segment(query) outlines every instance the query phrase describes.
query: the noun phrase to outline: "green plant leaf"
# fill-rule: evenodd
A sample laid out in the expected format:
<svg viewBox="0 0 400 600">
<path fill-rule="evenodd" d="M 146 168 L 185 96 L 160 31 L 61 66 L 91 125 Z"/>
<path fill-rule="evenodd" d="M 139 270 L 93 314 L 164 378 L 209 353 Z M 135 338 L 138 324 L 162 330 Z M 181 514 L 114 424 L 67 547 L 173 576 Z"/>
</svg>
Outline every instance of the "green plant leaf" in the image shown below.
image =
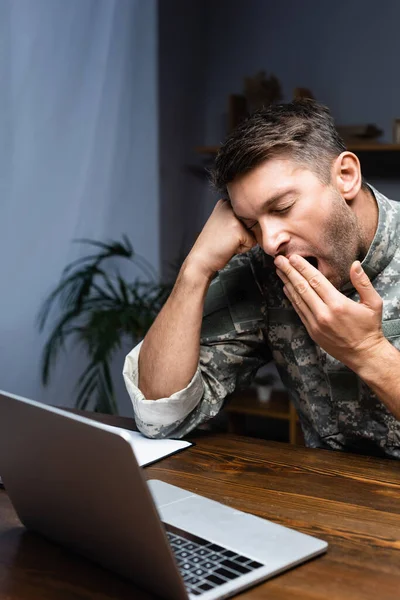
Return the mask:
<svg viewBox="0 0 400 600">
<path fill-rule="evenodd" d="M 127 236 L 123 235 L 121 241 L 102 242 L 88 239 L 76 240 L 99 250 L 76 260 L 65 267 L 59 283 L 44 301 L 37 318 L 38 327 L 42 331 L 47 323 L 52 322 L 52 328 L 43 350 L 41 367 L 42 381 L 46 385 L 62 349 L 66 350 L 66 339 L 70 340 L 68 348 L 80 344 L 88 358 L 88 363 L 78 380 L 76 390 L 76 407 L 86 408 L 93 399 L 96 409 L 113 413 L 117 410 L 110 367 L 111 361 L 127 335 L 134 345 L 146 334 L 170 292 L 171 287 L 157 282 L 156 272 L 147 260 L 135 253 Z M 113 261 L 104 262 L 111 258 L 131 260 L 138 268 L 140 275 L 129 281 L 121 276 Z"/>
<path fill-rule="evenodd" d="M 74 327 L 65 327 L 77 317 L 75 311 L 70 311 L 62 315 L 62 316 L 56 324 L 43 350 L 41 368 L 42 378 L 42 382 L 45 386 L 48 383 L 51 369 L 54 365 L 61 349 L 65 348 L 65 344 L 66 338 L 76 331 Z"/>
</svg>

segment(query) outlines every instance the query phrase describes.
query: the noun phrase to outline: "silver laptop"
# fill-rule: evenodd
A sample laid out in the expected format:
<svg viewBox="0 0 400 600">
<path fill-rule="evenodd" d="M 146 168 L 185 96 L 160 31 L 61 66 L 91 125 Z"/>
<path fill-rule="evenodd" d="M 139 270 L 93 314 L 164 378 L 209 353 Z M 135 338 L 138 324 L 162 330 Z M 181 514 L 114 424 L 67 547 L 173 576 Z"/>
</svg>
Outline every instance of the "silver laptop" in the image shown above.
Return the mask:
<svg viewBox="0 0 400 600">
<path fill-rule="evenodd" d="M 0 391 L 0 473 L 7 492 L 22 523 L 28 528 L 81 554 L 111 570 L 134 581 L 138 586 L 163 598 L 174 600 L 196 598 L 207 600 L 229 597 L 244 589 L 324 552 L 327 548 L 326 542 L 229 507 L 158 480 L 146 482 L 136 460 L 128 435 L 106 425 L 62 410 Z"/>
</svg>

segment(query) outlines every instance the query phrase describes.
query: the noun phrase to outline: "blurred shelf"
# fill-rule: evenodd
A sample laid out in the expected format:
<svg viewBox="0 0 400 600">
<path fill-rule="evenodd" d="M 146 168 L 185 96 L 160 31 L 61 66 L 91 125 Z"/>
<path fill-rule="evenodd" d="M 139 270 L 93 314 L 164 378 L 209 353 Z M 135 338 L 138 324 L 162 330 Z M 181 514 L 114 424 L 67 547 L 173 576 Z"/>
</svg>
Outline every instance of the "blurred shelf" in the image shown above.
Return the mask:
<svg viewBox="0 0 400 600">
<path fill-rule="evenodd" d="M 216 146 L 199 146 L 195 148 L 195 150 L 198 154 L 209 155 L 216 155 L 219 149 L 219 145 L 214 145 Z"/>
<path fill-rule="evenodd" d="M 272 390 L 270 400 L 266 401 L 261 401 L 253 390 L 238 392 L 231 396 L 224 408 L 227 413 L 245 414 L 255 416 L 275 418 L 288 420 L 290 417 L 290 408 L 291 404 L 288 395 L 285 391 L 277 390 Z"/>
<path fill-rule="evenodd" d="M 372 143 L 366 143 L 352 144 L 348 146 L 348 150 L 356 153 L 357 152 L 400 152 L 400 144 L 386 143 L 370 142 Z"/>
<path fill-rule="evenodd" d="M 266 419 L 274 419 L 287 421 L 288 425 L 288 434 L 289 442 L 293 444 L 300 443 L 304 443 L 300 429 L 298 426 L 298 417 L 295 409 L 290 400 L 287 392 L 280 390 L 272 390 L 270 400 L 266 401 L 259 400 L 255 390 L 250 389 L 248 390 L 238 391 L 231 395 L 224 406 L 224 411 L 228 417 L 228 425 L 230 433 L 245 434 L 246 430 L 244 416 L 255 417 Z"/>
</svg>

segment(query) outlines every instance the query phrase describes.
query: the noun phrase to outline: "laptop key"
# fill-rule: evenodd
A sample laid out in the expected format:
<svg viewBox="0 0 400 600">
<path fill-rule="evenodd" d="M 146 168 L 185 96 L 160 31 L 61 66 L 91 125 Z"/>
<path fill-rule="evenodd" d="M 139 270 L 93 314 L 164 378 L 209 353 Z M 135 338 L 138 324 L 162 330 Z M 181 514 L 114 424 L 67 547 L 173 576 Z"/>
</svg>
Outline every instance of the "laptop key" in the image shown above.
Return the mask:
<svg viewBox="0 0 400 600">
<path fill-rule="evenodd" d="M 198 586 L 199 589 L 203 591 L 207 591 L 213 588 L 214 587 L 210 584 L 206 582 L 205 582 Z"/>
<path fill-rule="evenodd" d="M 184 576 L 184 580 L 187 585 L 193 586 L 191 585 L 198 585 L 196 584 L 200 583 L 201 579 L 192 575 L 190 575 L 190 577 L 186 579 Z"/>
<path fill-rule="evenodd" d="M 229 550 L 224 550 L 220 553 L 224 556 L 228 558 L 231 558 L 238 555 L 234 552 Z"/>
<path fill-rule="evenodd" d="M 238 555 L 234 557 L 235 558 L 231 557 L 236 561 L 234 562 L 243 563 L 247 563 L 252 559 L 250 559 L 247 557 L 240 555 Z"/>
<path fill-rule="evenodd" d="M 229 580 L 237 578 L 239 576 L 238 574 L 226 569 L 227 568 L 221 567 L 215 571 L 214 574 L 220 576 L 224 577 Z"/>
<path fill-rule="evenodd" d="M 237 573 L 244 574 L 250 572 L 252 569 L 247 566 L 248 565 L 243 565 L 235 562 L 231 560 L 225 560 L 221 562 L 221 566 L 231 569 L 237 572 Z"/>
<path fill-rule="evenodd" d="M 186 545 L 187 543 L 187 541 L 177 536 L 174 536 L 173 541 L 174 545 L 179 546 Z"/>
<path fill-rule="evenodd" d="M 219 561 L 221 557 L 220 556 L 220 555 L 214 553 L 214 554 L 209 555 L 208 558 L 209 560 L 214 561 Z"/>
<path fill-rule="evenodd" d="M 185 550 L 183 550 L 178 552 L 174 555 L 178 558 L 187 558 L 192 555 L 191 554 L 191 553 Z"/>
<path fill-rule="evenodd" d="M 192 554 L 190 560 L 192 564 L 196 564 L 201 562 L 203 560 L 202 557 L 195 555 L 197 554 Z"/>
<path fill-rule="evenodd" d="M 262 564 L 256 561 L 251 561 L 245 566 L 248 566 L 252 568 L 253 569 L 255 569 L 263 566 Z"/>
<path fill-rule="evenodd" d="M 206 560 L 202 562 L 201 561 L 200 566 L 203 568 L 209 571 L 209 570 L 213 570 L 219 566 L 219 563 L 212 562 L 208 560 Z"/>
<path fill-rule="evenodd" d="M 199 546 L 196 544 L 192 543 L 188 543 L 185 548 L 186 550 L 191 551 L 198 550 Z"/>
<path fill-rule="evenodd" d="M 213 551 L 216 552 L 221 552 L 226 549 L 216 544 L 212 543 L 207 546 L 208 549 Z"/>
<path fill-rule="evenodd" d="M 220 585 L 227 582 L 226 581 L 226 580 L 214 574 L 212 574 L 205 577 L 205 581 L 208 582 L 214 583 L 216 585 Z"/>
</svg>

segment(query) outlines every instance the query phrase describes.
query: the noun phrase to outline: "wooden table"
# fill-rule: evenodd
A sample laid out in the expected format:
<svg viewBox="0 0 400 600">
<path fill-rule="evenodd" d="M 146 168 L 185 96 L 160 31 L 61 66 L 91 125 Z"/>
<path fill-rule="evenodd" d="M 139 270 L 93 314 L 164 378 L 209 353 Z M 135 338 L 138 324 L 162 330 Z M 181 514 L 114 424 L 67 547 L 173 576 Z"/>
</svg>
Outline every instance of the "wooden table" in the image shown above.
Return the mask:
<svg viewBox="0 0 400 600">
<path fill-rule="evenodd" d="M 327 554 L 280 575 L 244 593 L 239 597 L 251 600 L 265 599 L 326 600 L 383 600 L 400 598 L 400 462 L 305 448 L 287 444 L 257 440 L 230 435 L 203 434 L 193 438 L 196 442 L 195 446 L 143 470 L 147 478 L 157 478 L 223 502 L 234 507 L 320 537 L 330 543 Z M 25 530 L 19 523 L 6 494 L 3 490 L 0 495 L 0 600 L 52 600 L 123 599 L 148 600 L 151 596 L 138 590 L 131 584 L 77 556 Z M 133 428 L 131 420 L 107 417 L 108 422 Z"/>
</svg>

